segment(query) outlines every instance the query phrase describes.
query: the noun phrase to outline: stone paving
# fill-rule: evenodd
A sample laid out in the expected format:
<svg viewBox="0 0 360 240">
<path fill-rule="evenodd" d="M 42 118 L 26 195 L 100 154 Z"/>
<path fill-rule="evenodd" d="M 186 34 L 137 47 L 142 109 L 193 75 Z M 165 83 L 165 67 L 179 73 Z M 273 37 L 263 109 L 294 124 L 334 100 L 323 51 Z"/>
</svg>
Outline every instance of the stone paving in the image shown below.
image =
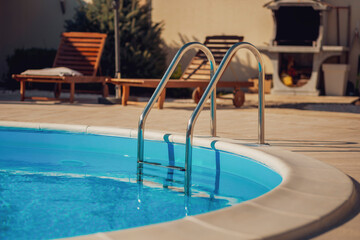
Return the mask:
<svg viewBox="0 0 360 240">
<path fill-rule="evenodd" d="M 267 108 L 265 112 L 266 142 L 271 145 L 310 156 L 336 167 L 352 178 L 359 193 L 360 171 L 360 120 L 359 107 L 349 104 L 357 98 L 351 97 L 316 97 L 294 96 L 274 96 L 270 95 L 266 97 Z M 129 106 L 97 104 L 97 98 L 77 96 L 78 101 L 74 104 L 55 102 L 39 102 L 29 101 L 21 102 L 17 100 L 17 93 L 10 93 L 0 92 L 0 121 L 14 121 L 37 122 L 107 126 L 136 129 L 138 118 L 146 102 L 130 102 Z M 232 105 L 229 96 L 218 100 L 217 122 L 218 136 L 228 138 L 245 140 L 250 143 L 257 141 L 257 113 L 256 104 L 257 95 L 250 95 L 246 94 L 247 101 L 243 108 L 235 109 Z M 146 129 L 172 133 L 185 134 L 186 125 L 189 117 L 195 106 L 190 100 L 165 101 L 164 110 L 153 109 L 148 118 Z M 320 233 L 316 236 L 311 236 L 317 239 L 360 239 L 360 215 L 358 206 L 348 218 L 335 224 L 333 228 L 324 233 Z M 198 119 L 195 129 L 195 135 L 208 136 L 210 119 L 208 105 Z M 311 106 L 316 104 L 321 107 L 314 108 Z"/>
</svg>

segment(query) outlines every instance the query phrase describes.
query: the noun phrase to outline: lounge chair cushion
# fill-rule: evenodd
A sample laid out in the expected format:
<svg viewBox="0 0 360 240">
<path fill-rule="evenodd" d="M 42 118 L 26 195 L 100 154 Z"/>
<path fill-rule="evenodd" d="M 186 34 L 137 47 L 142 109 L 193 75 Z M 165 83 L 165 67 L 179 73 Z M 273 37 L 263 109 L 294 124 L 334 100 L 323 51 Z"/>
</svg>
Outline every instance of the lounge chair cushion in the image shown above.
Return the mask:
<svg viewBox="0 0 360 240">
<path fill-rule="evenodd" d="M 52 68 L 36 69 L 30 69 L 25 71 L 20 74 L 24 75 L 29 75 L 48 76 L 83 76 L 83 74 L 75 70 L 65 67 L 56 67 Z"/>
</svg>

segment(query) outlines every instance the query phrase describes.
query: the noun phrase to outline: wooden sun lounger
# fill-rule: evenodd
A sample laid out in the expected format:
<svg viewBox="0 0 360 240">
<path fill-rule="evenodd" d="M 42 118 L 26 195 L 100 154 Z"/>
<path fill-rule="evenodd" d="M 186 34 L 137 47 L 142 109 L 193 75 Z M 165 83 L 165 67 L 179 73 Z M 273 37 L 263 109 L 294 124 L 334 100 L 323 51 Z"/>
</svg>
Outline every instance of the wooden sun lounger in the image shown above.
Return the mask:
<svg viewBox="0 0 360 240">
<path fill-rule="evenodd" d="M 170 79 L 159 99 L 157 108 L 162 109 L 166 94 L 166 88 L 195 88 L 192 97 L 196 103 L 199 101 L 204 91 L 210 80 L 210 66 L 205 55 L 199 51 L 191 61 L 185 70 L 180 79 Z M 242 41 L 244 37 L 238 36 L 212 36 L 207 37 L 204 44 L 212 51 L 217 65 L 220 63 L 228 49 L 234 44 Z M 161 79 L 119 79 L 113 78 L 111 79 L 107 79 L 108 82 L 122 87 L 122 104 L 126 107 L 130 92 L 130 87 L 135 87 L 156 88 Z M 216 87 L 227 87 L 234 88 L 234 95 L 233 104 L 237 107 L 241 107 L 245 100 L 244 94 L 241 90 L 241 88 L 246 88 L 254 86 L 252 82 L 228 81 L 219 81 Z"/>
<path fill-rule="evenodd" d="M 106 83 L 106 77 L 96 76 L 99 67 L 100 61 L 104 46 L 107 34 L 83 32 L 69 32 L 61 34 L 61 41 L 52 67 L 67 67 L 82 73 L 85 76 L 52 76 L 26 75 L 16 74 L 12 75 L 12 78 L 20 82 L 20 86 L 21 102 L 26 99 L 47 100 L 59 99 L 61 91 L 61 83 L 70 84 L 70 102 L 74 102 L 75 84 L 82 83 L 101 83 L 103 87 L 103 95 L 104 97 L 108 96 L 108 89 Z M 25 97 L 26 82 L 55 83 L 57 84 L 55 90 L 55 98 L 33 97 Z"/>
<path fill-rule="evenodd" d="M 162 110 L 165 99 L 166 93 L 166 88 L 196 88 L 193 93 L 193 98 L 195 102 L 198 102 L 204 89 L 208 86 L 209 81 L 203 80 L 180 80 L 170 79 L 167 84 L 160 96 L 158 103 L 158 108 Z M 122 105 L 126 106 L 129 96 L 130 91 L 130 87 L 156 88 L 158 85 L 161 79 L 119 79 L 114 78 L 110 79 L 106 79 L 111 83 L 121 85 L 122 87 Z M 236 107 L 240 107 L 243 103 L 244 100 L 243 93 L 240 89 L 241 88 L 254 86 L 252 82 L 219 82 L 216 87 L 230 87 L 235 89 L 235 95 L 234 99 L 238 97 L 237 103 L 233 102 Z"/>
</svg>

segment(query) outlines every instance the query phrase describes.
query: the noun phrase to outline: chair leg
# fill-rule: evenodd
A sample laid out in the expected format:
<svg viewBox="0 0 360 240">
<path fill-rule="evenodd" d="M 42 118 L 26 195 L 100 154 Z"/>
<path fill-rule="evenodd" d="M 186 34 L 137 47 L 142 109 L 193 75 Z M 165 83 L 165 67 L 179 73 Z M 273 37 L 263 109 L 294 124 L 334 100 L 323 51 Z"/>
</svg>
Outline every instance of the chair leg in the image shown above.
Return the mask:
<svg viewBox="0 0 360 240">
<path fill-rule="evenodd" d="M 21 97 L 20 100 L 23 101 L 25 100 L 25 81 L 20 81 L 20 93 Z"/>
<path fill-rule="evenodd" d="M 109 93 L 108 86 L 106 83 L 103 83 L 103 97 L 108 97 Z"/>
<path fill-rule="evenodd" d="M 73 103 L 74 101 L 75 87 L 75 83 L 73 82 L 71 83 L 70 84 L 70 103 Z"/>
<path fill-rule="evenodd" d="M 127 105 L 128 97 L 129 97 L 130 87 L 128 86 L 122 86 L 122 105 L 125 106 Z"/>
<path fill-rule="evenodd" d="M 160 95 L 159 99 L 158 100 L 158 109 L 163 109 L 163 107 L 166 95 L 166 89 L 165 87 Z"/>
<path fill-rule="evenodd" d="M 54 95 L 56 99 L 60 98 L 62 87 L 61 83 L 55 83 L 54 90 Z"/>
</svg>

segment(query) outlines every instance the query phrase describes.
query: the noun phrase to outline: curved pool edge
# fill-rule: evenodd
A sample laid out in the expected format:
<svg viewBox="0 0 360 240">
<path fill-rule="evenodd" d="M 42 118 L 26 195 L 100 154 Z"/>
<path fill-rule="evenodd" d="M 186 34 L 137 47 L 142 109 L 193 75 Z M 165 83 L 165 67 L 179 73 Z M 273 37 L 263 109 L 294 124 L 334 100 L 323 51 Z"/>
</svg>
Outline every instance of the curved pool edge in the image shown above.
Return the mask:
<svg viewBox="0 0 360 240">
<path fill-rule="evenodd" d="M 194 145 L 226 151 L 247 156 L 273 169 L 283 177 L 282 183 L 271 191 L 255 199 L 230 207 L 199 215 L 191 216 L 178 220 L 131 229 L 80 236 L 71 239 L 185 239 L 196 239 L 200 238 L 213 239 L 225 238 L 230 239 L 294 239 L 303 237 L 323 231 L 347 216 L 354 207 L 356 200 L 354 185 L 348 176 L 331 166 L 312 158 L 275 147 L 264 145 L 249 144 L 231 139 L 194 137 Z M 32 123 L 0 121 L 0 126 L 10 127 L 31 128 L 41 130 L 55 130 L 137 138 L 137 130 L 106 127 L 41 123 Z M 185 137 L 178 135 L 171 135 L 157 132 L 145 131 L 145 139 L 163 141 L 165 135 L 169 142 L 184 143 Z"/>
</svg>

